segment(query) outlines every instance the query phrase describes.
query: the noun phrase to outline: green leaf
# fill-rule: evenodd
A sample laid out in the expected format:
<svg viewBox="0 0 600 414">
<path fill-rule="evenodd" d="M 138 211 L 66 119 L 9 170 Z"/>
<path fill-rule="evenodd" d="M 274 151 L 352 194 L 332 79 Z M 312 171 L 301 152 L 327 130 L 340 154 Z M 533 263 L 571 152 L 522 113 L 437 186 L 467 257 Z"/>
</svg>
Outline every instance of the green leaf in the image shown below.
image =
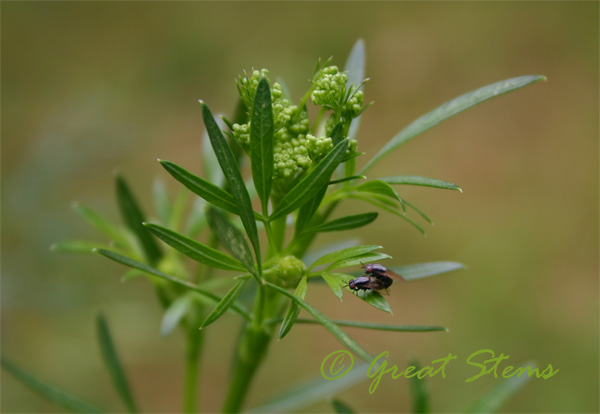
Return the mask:
<svg viewBox="0 0 600 414">
<path fill-rule="evenodd" d="M 333 320 L 333 322 L 339 326 L 350 327 L 365 329 L 399 332 L 425 332 L 444 331 L 448 332 L 448 329 L 438 326 L 403 325 L 394 325 L 382 324 L 358 321 L 351 321 Z M 318 324 L 318 322 L 312 319 L 307 319 L 299 318 L 295 323 L 314 324 Z"/>
<path fill-rule="evenodd" d="M 167 190 L 165 184 L 163 180 L 159 178 L 155 178 L 153 185 L 153 192 L 154 204 L 156 212 L 158 217 L 162 223 L 169 223 L 169 219 L 171 216 L 171 207 L 169 198 Z"/>
<path fill-rule="evenodd" d="M 183 227 L 182 224 L 184 215 L 187 213 L 188 202 L 191 195 L 189 191 L 185 188 L 181 188 L 176 197 L 173 203 L 169 219 L 166 223 L 167 227 L 178 230 Z M 195 199 L 198 197 L 194 197 Z"/>
<path fill-rule="evenodd" d="M 295 233 L 300 234 L 308 222 L 312 219 L 314 215 L 317 211 L 326 193 L 328 187 L 325 184 L 310 200 L 300 207 L 297 217 L 296 222 Z"/>
<path fill-rule="evenodd" d="M 299 305 L 295 302 L 291 301 L 287 312 L 281 324 L 278 339 L 282 339 L 291 329 L 297 318 L 300 311 Z M 304 275 L 301 279 L 296 289 L 294 295 L 303 300 L 305 298 L 307 287 L 307 279 Z"/>
<path fill-rule="evenodd" d="M 165 337 L 171 334 L 173 331 L 179 324 L 186 313 L 190 304 L 192 300 L 191 294 L 187 294 L 179 297 L 171 303 L 165 312 L 162 319 L 160 331 L 162 336 Z"/>
<path fill-rule="evenodd" d="M 190 190 L 210 203 L 234 214 L 239 215 L 239 210 L 231 194 L 217 186 L 193 174 L 174 163 L 167 161 L 159 160 L 162 166 L 177 180 Z"/>
<path fill-rule="evenodd" d="M 362 169 L 359 174 L 363 174 L 384 156 L 411 139 L 441 122 L 471 107 L 491 98 L 520 88 L 537 81 L 547 79 L 543 76 L 537 75 L 528 75 L 509 79 L 492 84 L 483 87 L 460 96 L 443 104 L 437 108 L 414 121 L 393 137 Z"/>
<path fill-rule="evenodd" d="M 301 384 L 296 384 L 289 390 L 271 399 L 262 405 L 249 411 L 251 413 L 270 413 L 301 412 L 303 408 L 313 404 L 333 395 L 337 394 L 365 380 L 369 365 L 360 363 L 354 366 L 347 374 L 340 378 L 333 380 L 323 378 L 321 375 L 314 379 L 309 380 Z"/>
<path fill-rule="evenodd" d="M 342 300 L 343 295 L 342 284 L 340 284 L 339 278 L 334 275 L 336 274 L 331 274 L 327 272 L 322 272 L 321 275 L 320 275 L 340 301 Z"/>
<path fill-rule="evenodd" d="M 370 213 L 366 213 L 342 217 L 306 230 L 306 232 L 324 232 L 339 231 L 353 229 L 369 224 L 377 218 L 378 214 L 377 212 L 372 212 Z"/>
<path fill-rule="evenodd" d="M 430 412 L 429 398 L 429 394 L 425 380 L 426 379 L 420 379 L 416 376 L 414 376 L 410 379 L 411 387 L 413 413 L 418 414 L 425 414 Z M 416 367 L 415 371 L 419 371 L 420 367 L 418 363 L 414 358 L 410 362 L 410 366 Z"/>
<path fill-rule="evenodd" d="M 347 86 L 360 84 L 364 78 L 365 74 L 366 57 L 365 54 L 365 44 L 363 39 L 358 39 L 354 45 L 346 61 L 344 69 L 347 73 L 348 77 Z"/>
<path fill-rule="evenodd" d="M 382 248 L 382 246 L 370 245 L 362 245 L 358 246 L 347 248 L 332 252 L 325 255 L 316 260 L 309 268 L 309 270 L 315 267 L 328 263 L 335 262 L 354 257 L 363 255 L 378 249 Z"/>
<path fill-rule="evenodd" d="M 189 257 L 201 263 L 215 268 L 227 270 L 235 270 L 240 271 L 246 269 L 241 262 L 221 252 L 164 227 L 155 224 L 145 223 L 145 225 L 152 233 L 177 250 Z"/>
<path fill-rule="evenodd" d="M 148 262 L 155 265 L 162 257 L 162 253 L 157 242 L 149 231 L 144 227 L 143 223 L 145 220 L 144 216 L 138 204 L 124 179 L 120 175 L 116 175 L 116 182 L 117 200 L 122 217 L 125 223 L 135 235 L 141 246 L 145 257 Z"/>
<path fill-rule="evenodd" d="M 365 193 L 382 195 L 396 201 L 400 202 L 404 211 L 406 208 L 403 201 L 392 187 L 387 183 L 380 180 L 370 180 L 353 188 L 353 190 L 358 191 Z"/>
<path fill-rule="evenodd" d="M 206 227 L 207 223 L 205 212 L 206 201 L 200 197 L 196 197 L 190 211 L 185 227 L 185 234 L 189 237 L 195 237 Z"/>
<path fill-rule="evenodd" d="M 260 274 L 261 264 L 261 255 L 257 228 L 249 194 L 242 178 L 239 167 L 231 149 L 206 104 L 202 103 L 202 113 L 205 125 L 211 141 L 212 146 L 228 184 L 236 205 L 239 210 L 239 214 L 249 239 L 254 249 Z"/>
<path fill-rule="evenodd" d="M 269 282 L 265 282 L 266 286 L 271 288 L 288 297 L 297 303 L 308 312 L 336 338 L 345 346 L 356 354 L 365 361 L 370 362 L 372 358 L 364 349 L 333 322 L 319 311 L 303 300 L 293 294 L 282 288 Z"/>
<path fill-rule="evenodd" d="M 418 176 L 414 176 L 404 175 L 402 176 L 396 176 L 379 178 L 378 180 L 385 182 L 389 184 L 395 184 L 412 185 L 433 187 L 437 188 L 455 190 L 462 192 L 461 188 L 455 184 L 448 182 L 436 179 L 426 177 Z"/>
<path fill-rule="evenodd" d="M 343 178 L 330 181 L 329 184 L 330 185 L 338 184 L 343 182 L 352 181 L 358 179 L 366 179 L 366 176 L 360 175 L 355 175 L 353 176 L 348 176 Z"/>
<path fill-rule="evenodd" d="M 366 263 L 372 263 L 391 258 L 392 257 L 388 255 L 383 253 L 367 253 L 362 255 L 340 260 L 337 261 L 331 264 L 326 268 L 329 270 L 348 267 L 365 264 Z"/>
<path fill-rule="evenodd" d="M 128 381 L 120 361 L 106 321 L 102 314 L 98 314 L 96 320 L 97 333 L 103 359 L 111 377 L 113 383 L 121 399 L 130 413 L 134 413 L 138 412 Z"/>
<path fill-rule="evenodd" d="M 130 246 L 127 234 L 124 230 L 111 223 L 89 208 L 76 202 L 73 206 L 74 210 L 88 222 L 111 240 L 123 247 Z"/>
<path fill-rule="evenodd" d="M 271 189 L 274 166 L 274 145 L 273 136 L 274 132 L 273 115 L 271 100 L 271 94 L 268 81 L 265 77 L 260 79 L 255 95 L 252 109 L 250 135 L 250 155 L 253 180 L 259 197 L 261 201 L 264 215 L 268 214 L 267 208 Z"/>
<path fill-rule="evenodd" d="M 199 329 L 202 329 L 209 325 L 215 321 L 220 317 L 232 306 L 244 287 L 247 282 L 247 279 L 242 279 L 237 282 L 223 298 L 206 318 Z"/>
<path fill-rule="evenodd" d="M 75 240 L 71 241 L 64 241 L 55 243 L 50 247 L 51 251 L 59 252 L 80 253 L 92 253 L 93 249 L 97 248 L 112 249 L 108 246 L 100 243 L 86 241 Z"/>
<path fill-rule="evenodd" d="M 453 271 L 466 268 L 463 264 L 457 262 L 441 261 L 436 262 L 431 262 L 418 264 L 399 266 L 391 268 L 390 269 L 399 274 L 407 281 L 419 279 Z"/>
<path fill-rule="evenodd" d="M 334 398 L 331 402 L 332 408 L 333 408 L 335 413 L 340 414 L 352 414 L 356 412 L 349 407 L 338 400 Z"/>
<path fill-rule="evenodd" d="M 218 239 L 232 254 L 236 259 L 240 261 L 247 270 L 254 274 L 256 273 L 253 263 L 253 261 L 249 246 L 243 234 L 220 212 L 213 208 L 208 208 L 207 213 L 208 221 L 213 233 Z"/>
<path fill-rule="evenodd" d="M 273 213 L 268 219 L 274 220 L 290 213 L 303 205 L 319 192 L 329 181 L 331 176 L 343 157 L 347 148 L 348 143 L 348 139 L 344 139 L 332 149 L 329 154 L 322 159 L 312 171 L 311 171 L 283 197 Z"/>
<path fill-rule="evenodd" d="M 189 282 L 164 273 L 150 266 L 114 252 L 101 249 L 96 249 L 94 251 L 114 261 L 155 276 L 173 283 L 200 294 L 215 303 L 219 303 L 222 299 L 222 298 Z M 251 319 L 247 311 L 237 304 L 235 304 L 230 308 L 242 316 L 247 320 Z"/>
<path fill-rule="evenodd" d="M 202 162 L 203 172 L 208 181 L 221 188 L 224 183 L 224 177 L 213 149 L 210 140 L 208 133 L 204 132 L 202 140 Z M 245 112 L 245 106 L 244 109 Z"/>
<path fill-rule="evenodd" d="M 387 301 L 378 291 L 372 290 L 364 290 L 357 292 L 351 292 L 360 299 L 364 301 L 374 307 L 387 313 L 392 314 L 391 308 Z M 347 290 L 351 291 L 348 287 Z"/>
<path fill-rule="evenodd" d="M 348 193 L 349 197 L 359 199 L 393 214 L 401 218 L 406 221 L 414 227 L 421 232 L 421 234 L 425 235 L 425 230 L 418 224 L 412 219 L 396 209 L 387 205 L 383 202 L 377 199 L 377 197 L 367 196 L 354 192 Z"/>
<path fill-rule="evenodd" d="M 0 365 L 14 377 L 28 387 L 50 401 L 65 408 L 70 411 L 80 413 L 101 413 L 101 410 L 93 406 L 74 397 L 69 394 L 38 379 L 32 376 L 23 370 L 17 365 L 3 356 L 0 360 Z"/>
<path fill-rule="evenodd" d="M 467 412 L 470 413 L 493 413 L 498 411 L 502 405 L 526 385 L 530 378 L 528 375 L 523 374 L 519 377 L 515 376 L 503 380 L 475 402 Z M 525 365 L 532 367 L 535 367 L 535 363 L 531 361 Z"/>
<path fill-rule="evenodd" d="M 346 61 L 345 68 L 348 74 L 348 80 L 346 83 L 347 89 L 352 85 L 359 86 L 364 79 L 365 73 L 366 59 L 365 44 L 363 40 L 359 39 L 354 45 L 352 50 Z M 351 139 L 354 139 L 358 131 L 358 128 L 360 124 L 361 116 L 353 119 L 348 134 Z"/>
<path fill-rule="evenodd" d="M 433 225 L 433 221 L 423 212 L 411 203 L 410 203 L 407 201 L 405 201 L 406 205 L 411 208 L 427 221 L 429 223 Z"/>
</svg>

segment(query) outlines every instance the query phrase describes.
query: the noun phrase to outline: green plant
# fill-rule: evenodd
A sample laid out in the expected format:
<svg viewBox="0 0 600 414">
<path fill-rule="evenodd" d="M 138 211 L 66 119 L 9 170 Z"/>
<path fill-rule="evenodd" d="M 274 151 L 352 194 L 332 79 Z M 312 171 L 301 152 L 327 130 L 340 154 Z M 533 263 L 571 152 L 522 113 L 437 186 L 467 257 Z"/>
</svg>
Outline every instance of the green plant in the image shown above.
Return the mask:
<svg viewBox="0 0 600 414">
<path fill-rule="evenodd" d="M 234 312 L 244 320 L 223 412 L 240 412 L 256 371 L 265 358 L 273 337 L 284 338 L 296 323 L 320 323 L 347 348 L 368 363 L 373 357 L 340 328 L 346 326 L 406 332 L 445 330 L 435 326 L 394 326 L 355 321 L 333 321 L 303 299 L 311 281 L 323 280 L 340 300 L 353 276 L 342 269 L 391 258 L 376 245 L 359 245 L 331 251 L 306 264 L 304 260 L 318 233 L 355 229 L 375 221 L 378 212 L 366 212 L 330 219 L 336 208 L 345 200 L 359 200 L 401 218 L 424 234 L 424 228 L 407 213 L 411 210 L 430 223 L 428 216 L 398 194 L 392 185 L 419 185 L 460 191 L 455 184 L 425 177 L 397 176 L 366 180 L 364 173 L 394 149 L 442 121 L 482 101 L 538 81 L 543 76 L 526 76 L 505 80 L 462 95 L 419 118 L 397 134 L 357 172 L 356 161 L 361 154 L 355 139 L 362 112 L 370 105 L 363 102 L 364 45 L 359 40 L 349 58 L 344 73 L 328 61 L 318 64 L 307 92 L 295 106 L 282 83 L 270 83 L 266 69 L 242 75 L 237 82 L 240 100 L 234 117 L 220 125 L 204 102 L 200 106 L 207 131 L 203 153 L 204 179 L 172 162 L 161 160 L 160 165 L 185 188 L 172 203 L 161 181 L 154 186 L 157 222 L 149 223 L 123 177 L 116 177 L 117 201 L 125 226 L 115 226 L 87 207 L 76 205 L 75 210 L 111 240 L 109 245 L 78 241 L 57 243 L 54 250 L 77 252 L 94 252 L 131 268 L 123 278 L 144 276 L 155 285 L 164 313 L 161 329 L 164 336 L 180 326 L 187 339 L 183 411 L 195 412 L 199 360 L 206 328 L 227 312 Z M 128 411 L 138 411 L 103 316 L 98 317 L 98 333 L 104 357 L 114 383 Z M 456 262 L 432 262 L 391 268 L 409 281 L 463 268 Z M 357 297 L 382 311 L 391 312 L 389 304 L 377 290 L 364 290 Z M 43 394 L 57 396 L 10 362 L 2 361 L 6 368 Z M 95 409 L 63 393 L 54 400 L 75 411 L 91 412 Z M 284 406 L 298 399 L 299 392 L 257 410 L 276 409 L 298 409 L 298 405 Z M 414 386 L 415 407 L 427 407 L 426 392 L 418 385 Z M 321 379 L 303 390 L 313 398 L 325 388 Z M 244 182 L 242 171 L 246 155 L 250 161 L 251 181 Z M 358 380 L 356 374 L 334 384 L 337 390 Z M 184 215 L 192 192 L 197 195 L 186 221 Z M 302 307 L 314 319 L 297 319 Z M 349 410 L 342 402 L 332 402 L 338 412 Z M 311 121 L 307 108 L 312 104 L 318 115 Z M 196 241 L 200 233 L 206 234 L 206 243 Z M 258 230 L 264 230 L 266 239 L 260 239 Z M 216 276 L 215 269 L 230 273 Z M 185 257 L 193 259 L 196 267 L 191 266 Z M 225 295 L 214 293 L 227 288 Z M 305 395 L 301 403 L 312 400 Z M 242 291 L 248 299 L 240 300 Z"/>
</svg>

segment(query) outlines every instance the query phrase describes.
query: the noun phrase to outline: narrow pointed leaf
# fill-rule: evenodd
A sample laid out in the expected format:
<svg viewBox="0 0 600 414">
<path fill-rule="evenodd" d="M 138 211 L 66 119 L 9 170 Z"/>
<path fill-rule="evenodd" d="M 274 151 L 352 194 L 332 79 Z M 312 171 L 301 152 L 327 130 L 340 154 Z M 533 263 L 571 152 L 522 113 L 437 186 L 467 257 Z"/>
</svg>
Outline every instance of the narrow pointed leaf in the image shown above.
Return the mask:
<svg viewBox="0 0 600 414">
<path fill-rule="evenodd" d="M 339 326 L 375 330 L 399 332 L 421 332 L 448 331 L 446 328 L 438 326 L 403 325 L 392 325 L 358 321 L 353 321 L 333 320 L 333 322 Z M 313 319 L 298 318 L 296 323 L 311 324 L 318 324 L 318 322 Z"/>
<path fill-rule="evenodd" d="M 362 291 L 359 291 L 356 295 L 358 298 L 364 301 L 374 307 L 387 313 L 392 314 L 391 308 L 387 301 L 379 292 L 372 290 L 366 290 Z"/>
<path fill-rule="evenodd" d="M 427 221 L 429 223 L 433 225 L 433 221 L 423 212 L 411 203 L 405 200 L 406 205 L 411 208 Z"/>
<path fill-rule="evenodd" d="M 74 397 L 69 394 L 34 377 L 20 368 L 19 366 L 6 358 L 2 357 L 0 361 L 2 367 L 14 377 L 28 387 L 48 400 L 73 412 L 80 413 L 99 413 L 104 412 L 99 409 Z"/>
<path fill-rule="evenodd" d="M 125 181 L 120 175 L 117 175 L 116 182 L 117 200 L 122 217 L 125 223 L 135 235 L 141 246 L 145 257 L 149 263 L 154 264 L 158 262 L 162 257 L 162 253 L 156 240 L 148 230 L 143 225 L 145 218 L 137 202 Z"/>
<path fill-rule="evenodd" d="M 403 205 L 403 209 L 406 209 L 403 204 L 404 202 L 399 196 L 395 190 L 387 183 L 381 180 L 377 179 L 378 180 L 370 180 L 355 187 L 353 190 L 360 191 L 366 193 L 370 193 L 382 195 L 390 198 L 394 200 L 398 201 Z"/>
<path fill-rule="evenodd" d="M 130 413 L 134 413 L 138 412 L 127 378 L 120 361 L 106 321 L 102 314 L 98 314 L 96 320 L 97 333 L 103 359 L 111 377 L 113 383 L 121 399 Z"/>
<path fill-rule="evenodd" d="M 425 235 L 425 230 L 417 223 L 411 218 L 394 208 L 392 208 L 385 203 L 379 200 L 375 197 L 370 197 L 360 193 L 350 192 L 349 197 L 355 198 L 366 202 L 370 204 L 380 208 L 393 214 L 401 218 L 406 221 L 418 230 L 421 234 Z"/>
<path fill-rule="evenodd" d="M 210 203 L 234 214 L 239 215 L 239 211 L 234 199 L 231 194 L 219 187 L 191 173 L 178 165 L 168 161 L 160 160 L 161 165 L 177 180 L 190 190 Z"/>
<path fill-rule="evenodd" d="M 370 245 L 361 245 L 358 246 L 347 248 L 332 252 L 325 255 L 316 260 L 309 268 L 310 269 L 328 263 L 335 262 L 354 257 L 363 255 L 378 249 L 382 248 L 382 246 Z"/>
<path fill-rule="evenodd" d="M 228 184 L 235 203 L 239 211 L 239 215 L 255 252 L 257 263 L 260 270 L 261 267 L 261 257 L 258 233 L 251 202 L 248 192 L 241 175 L 239 167 L 232 151 L 211 113 L 208 107 L 202 102 L 202 113 L 205 125 L 211 141 L 212 146 Z"/>
<path fill-rule="evenodd" d="M 187 209 L 189 200 L 192 195 L 190 193 L 187 189 L 181 188 L 176 197 L 172 205 L 171 212 L 169 219 L 166 223 L 167 227 L 174 229 L 179 229 L 183 227 L 182 223 L 183 223 L 185 213 L 187 213 Z"/>
<path fill-rule="evenodd" d="M 297 217 L 295 230 L 296 234 L 300 234 L 304 228 L 308 223 L 317 211 L 326 193 L 327 189 L 327 185 L 324 185 L 309 201 L 300 207 Z"/>
<path fill-rule="evenodd" d="M 185 315 L 192 300 L 192 296 L 188 294 L 181 296 L 172 302 L 165 312 L 162 319 L 160 331 L 162 336 L 165 337 L 171 334 L 173 331 L 179 324 Z"/>
<path fill-rule="evenodd" d="M 308 312 L 336 338 L 345 346 L 365 361 L 370 362 L 372 358 L 362 347 L 333 322 L 319 311 L 303 300 L 293 294 L 282 288 L 269 282 L 265 282 L 266 286 L 271 288 L 288 297 L 297 303 Z"/>
<path fill-rule="evenodd" d="M 242 279 L 236 283 L 217 305 L 213 310 L 206 318 L 202 324 L 200 328 L 202 329 L 209 325 L 215 321 L 219 318 L 232 306 L 239 295 L 242 291 L 248 279 Z"/>
<path fill-rule="evenodd" d="M 75 203 L 73 206 L 74 210 L 87 221 L 111 240 L 122 246 L 128 246 L 129 242 L 127 238 L 127 235 L 124 230 L 113 224 L 108 221 L 91 209 L 79 203 Z"/>
<path fill-rule="evenodd" d="M 378 215 L 375 211 L 370 213 L 366 213 L 342 217 L 311 228 L 305 231 L 307 232 L 326 232 L 348 230 L 364 226 L 374 221 Z"/>
<path fill-rule="evenodd" d="M 267 214 L 268 201 L 271 189 L 274 165 L 273 152 L 274 143 L 273 140 L 274 129 L 273 118 L 273 113 L 271 101 L 271 93 L 267 79 L 263 77 L 259 82 L 255 95 L 252 109 L 250 135 L 250 152 L 252 175 L 256 190 L 261 201 L 263 209 L 263 214 Z"/>
<path fill-rule="evenodd" d="M 207 210 L 208 221 L 213 233 L 218 239 L 232 254 L 238 261 L 242 263 L 244 267 L 252 273 L 256 273 L 254 267 L 250 248 L 242 232 L 229 221 L 222 213 L 215 209 L 211 208 Z"/>
<path fill-rule="evenodd" d="M 339 279 L 339 278 L 327 272 L 323 272 L 322 271 L 321 276 L 333 292 L 338 298 L 341 302 L 343 295 L 342 284 Z"/>
<path fill-rule="evenodd" d="M 413 176 L 406 175 L 402 176 L 397 176 L 378 178 L 378 180 L 391 184 L 425 186 L 439 188 L 444 189 L 457 190 L 462 192 L 461 188 L 455 184 L 448 182 L 436 179 L 426 177 L 418 176 Z"/>
<path fill-rule="evenodd" d="M 388 255 L 383 253 L 377 253 L 372 252 L 361 255 L 337 261 L 328 266 L 327 269 L 328 270 L 360 265 L 370 263 L 376 262 L 387 259 L 392 257 Z"/>
<path fill-rule="evenodd" d="M 344 178 L 339 179 L 330 181 L 329 184 L 329 185 L 338 184 L 344 182 L 351 181 L 359 179 L 366 179 L 366 176 L 360 175 L 356 175 L 352 176 L 348 176 Z"/>
<path fill-rule="evenodd" d="M 466 412 L 471 413 L 496 413 L 502 406 L 507 401 L 521 389 L 526 385 L 530 378 L 527 374 L 523 374 L 519 377 L 515 376 L 504 379 L 473 404 L 473 406 Z M 525 366 L 535 367 L 535 362 L 528 362 Z"/>
<path fill-rule="evenodd" d="M 365 44 L 363 39 L 358 39 L 355 43 L 345 63 L 345 70 L 348 76 L 347 86 L 352 85 L 359 85 L 363 80 L 365 75 L 366 57 Z"/>
<path fill-rule="evenodd" d="M 59 252 L 80 253 L 92 253 L 92 249 L 99 248 L 110 249 L 110 247 L 106 245 L 99 243 L 86 241 L 74 240 L 72 241 L 64 241 L 55 243 L 50 247 L 51 251 Z"/>
<path fill-rule="evenodd" d="M 300 311 L 300 308 L 297 302 L 291 301 L 287 312 L 281 324 L 278 339 L 282 339 L 291 329 L 297 318 Z M 294 295 L 303 300 L 305 298 L 307 287 L 307 277 L 302 277 L 294 293 Z"/>
<path fill-rule="evenodd" d="M 146 223 L 146 227 L 154 234 L 172 247 L 189 257 L 199 262 L 212 267 L 227 270 L 236 270 L 241 271 L 246 269 L 241 262 L 219 251 L 212 248 L 164 227 L 158 225 Z"/>
<path fill-rule="evenodd" d="M 249 413 L 273 413 L 302 412 L 302 409 L 326 398 L 344 391 L 365 380 L 369 364 L 360 363 L 354 365 L 350 371 L 342 377 L 334 380 L 326 379 L 320 374 L 315 378 L 307 381 L 301 384 L 296 384 L 289 390 L 271 399 L 259 407 L 250 410 Z"/>
<path fill-rule="evenodd" d="M 163 180 L 159 178 L 156 178 L 153 183 L 153 191 L 154 207 L 157 215 L 161 222 L 165 224 L 169 223 L 169 221 L 171 214 L 171 205 L 167 189 Z"/>
<path fill-rule="evenodd" d="M 195 237 L 206 227 L 207 223 L 205 212 L 206 201 L 200 197 L 196 197 L 188 217 L 185 227 L 185 234 L 189 237 Z"/>
<path fill-rule="evenodd" d="M 196 292 L 209 299 L 214 303 L 219 303 L 222 299 L 222 298 L 204 289 L 200 288 L 194 284 L 167 274 L 160 271 L 150 266 L 114 252 L 101 249 L 97 249 L 96 252 L 114 261 L 155 276 L 186 288 L 192 291 Z M 247 311 L 239 305 L 235 304 L 230 308 L 245 318 L 245 319 L 250 320 L 250 316 Z"/>
<path fill-rule="evenodd" d="M 537 75 L 529 75 L 509 79 L 485 86 L 476 90 L 469 92 L 443 104 L 437 108 L 414 121 L 396 135 L 364 166 L 360 172 L 362 174 L 375 164 L 384 156 L 406 142 L 441 122 L 471 107 L 496 96 L 515 90 L 537 81 L 547 79 L 543 76 Z"/>
<path fill-rule="evenodd" d="M 427 384 L 424 378 L 420 380 L 417 376 L 413 376 L 410 380 L 411 386 L 413 413 L 418 414 L 425 414 L 430 412 L 429 397 L 429 393 L 427 388 Z M 416 360 L 412 359 L 410 362 L 410 366 L 416 367 L 415 371 L 419 371 L 421 368 Z"/>
<path fill-rule="evenodd" d="M 431 262 L 418 264 L 399 266 L 391 268 L 393 271 L 401 275 L 406 281 L 414 280 L 437 275 L 465 268 L 463 264 L 457 262 L 441 261 L 436 262 Z"/>
<path fill-rule="evenodd" d="M 209 182 L 219 187 L 222 187 L 224 183 L 224 177 L 213 149 L 207 132 L 204 132 L 202 139 L 202 164 L 204 176 L 208 179 Z M 217 118 L 217 122 L 221 128 L 224 126 L 220 123 L 224 124 L 223 120 Z"/>
<path fill-rule="evenodd" d="M 340 414 L 351 414 L 355 413 L 355 411 L 351 409 L 351 408 L 340 401 L 336 399 L 331 400 L 332 409 L 333 408 L 335 413 Z"/>
<path fill-rule="evenodd" d="M 339 164 L 345 153 L 348 143 L 348 139 L 344 139 L 332 149 L 332 151 L 319 162 L 316 167 L 284 196 L 269 219 L 273 220 L 288 214 L 300 207 L 307 202 L 320 191 L 330 180 L 331 175 Z"/>
<path fill-rule="evenodd" d="M 348 80 L 346 83 L 347 88 L 351 85 L 358 86 L 363 80 L 365 76 L 366 57 L 365 44 L 363 40 L 359 39 L 354 45 L 352 50 L 346 61 L 345 68 L 348 74 Z M 353 119 L 348 134 L 351 139 L 354 139 L 357 133 L 360 124 L 361 116 Z"/>
</svg>

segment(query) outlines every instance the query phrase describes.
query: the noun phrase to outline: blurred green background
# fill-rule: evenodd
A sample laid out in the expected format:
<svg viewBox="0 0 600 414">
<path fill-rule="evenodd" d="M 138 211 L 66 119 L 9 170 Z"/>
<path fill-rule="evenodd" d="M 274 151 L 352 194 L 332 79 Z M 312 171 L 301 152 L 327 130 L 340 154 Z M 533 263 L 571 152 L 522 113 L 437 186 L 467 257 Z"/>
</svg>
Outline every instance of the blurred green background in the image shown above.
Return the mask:
<svg viewBox="0 0 600 414">
<path fill-rule="evenodd" d="M 502 409 L 507 412 L 599 412 L 598 403 L 598 115 L 599 111 L 598 2 L 390 2 L 374 3 L 352 2 L 177 2 L 2 2 L 2 353 L 41 378 L 110 411 L 122 409 L 102 364 L 95 338 L 94 315 L 101 310 L 107 315 L 137 396 L 146 412 L 180 411 L 183 348 L 180 336 L 159 337 L 161 313 L 150 285 L 141 279 L 120 284 L 124 268 L 99 257 L 49 253 L 51 243 L 71 239 L 104 240 L 69 208 L 77 200 L 118 221 L 113 188 L 113 171 L 123 172 L 150 214 L 152 179 L 162 176 L 174 194 L 180 188 L 160 167 L 155 158 L 169 159 L 200 173 L 200 138 L 204 132 L 197 100 L 204 99 L 215 112 L 231 113 L 237 96 L 233 79 L 244 69 L 267 67 L 273 78 L 283 77 L 296 98 L 306 90 L 318 57 L 334 56 L 334 63 L 342 67 L 355 40 L 364 38 L 367 50 L 366 100 L 376 102 L 364 115 L 359 136 L 360 166 L 408 122 L 455 96 L 493 82 L 525 74 L 544 74 L 549 79 L 485 103 L 449 120 L 402 147 L 369 172 L 369 178 L 400 174 L 423 175 L 458 183 L 465 193 L 423 188 L 398 187 L 400 194 L 424 210 L 435 222 L 424 238 L 405 222 L 386 213 L 364 230 L 319 238 L 319 244 L 356 237 L 366 244 L 382 244 L 397 265 L 449 259 L 465 263 L 469 270 L 393 288 L 390 300 L 395 315 L 384 314 L 349 296 L 341 303 L 323 286 L 312 286 L 306 298 L 329 317 L 399 324 L 431 324 L 449 327 L 450 333 L 378 333 L 347 329 L 372 354 L 387 350 L 399 366 L 414 356 L 424 365 L 451 352 L 460 356 L 446 377 L 429 380 L 434 412 L 459 412 L 498 381 L 488 376 L 467 384 L 463 381 L 475 372 L 463 362 L 470 353 L 486 347 L 511 356 L 506 365 L 521 365 L 532 360 L 561 370 L 549 380 L 533 380 Z M 321 359 L 341 346 L 319 326 L 296 326 L 284 340 L 272 344 L 271 351 L 253 386 L 248 407 L 319 373 Z M 203 411 L 214 412 L 221 406 L 239 320 L 230 315 L 209 328 L 199 402 Z M 408 381 L 386 379 L 372 397 L 366 381 L 341 394 L 340 398 L 359 412 L 407 412 L 410 408 Z M 48 403 L 2 372 L 2 412 L 61 412 Z M 340 213 L 373 211 L 366 204 L 346 203 Z M 326 403 L 310 407 L 311 412 L 331 411 Z"/>
</svg>

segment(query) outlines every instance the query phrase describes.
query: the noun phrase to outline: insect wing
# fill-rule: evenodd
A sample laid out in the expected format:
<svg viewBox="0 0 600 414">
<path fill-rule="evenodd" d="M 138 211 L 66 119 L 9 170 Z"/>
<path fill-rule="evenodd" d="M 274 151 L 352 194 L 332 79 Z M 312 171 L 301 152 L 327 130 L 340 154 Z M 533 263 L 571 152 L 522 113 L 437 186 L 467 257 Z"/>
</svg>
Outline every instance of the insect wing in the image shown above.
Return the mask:
<svg viewBox="0 0 600 414">
<path fill-rule="evenodd" d="M 405 282 L 406 280 L 400 275 L 396 273 L 389 269 L 386 269 L 385 273 L 382 273 L 383 276 L 387 276 L 388 277 L 398 281 Z"/>
</svg>

